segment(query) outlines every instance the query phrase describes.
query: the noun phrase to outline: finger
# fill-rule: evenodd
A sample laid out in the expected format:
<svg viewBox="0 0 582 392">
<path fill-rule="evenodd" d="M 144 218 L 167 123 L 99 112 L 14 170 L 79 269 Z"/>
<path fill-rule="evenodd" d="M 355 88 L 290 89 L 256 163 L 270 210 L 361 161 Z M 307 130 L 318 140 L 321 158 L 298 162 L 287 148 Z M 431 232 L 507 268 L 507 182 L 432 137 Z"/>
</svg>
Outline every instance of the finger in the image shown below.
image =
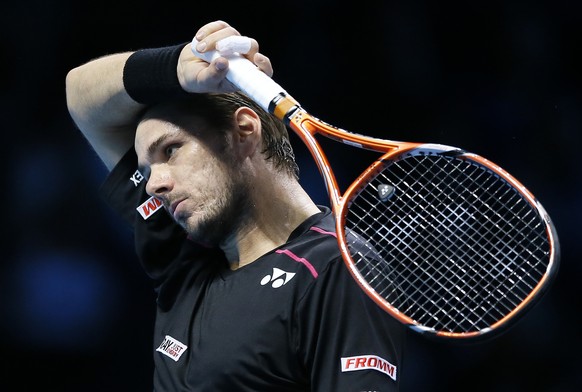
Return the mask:
<svg viewBox="0 0 582 392">
<path fill-rule="evenodd" d="M 223 57 L 218 57 L 210 63 L 210 65 L 200 71 L 197 77 L 199 85 L 199 92 L 233 92 L 238 90 L 226 77 L 228 71 L 229 63 L 227 59 Z"/>
<path fill-rule="evenodd" d="M 206 24 L 199 29 L 196 34 L 195 37 L 199 42 L 211 34 L 222 29 L 228 28 L 232 27 L 226 22 L 221 20 L 217 20 Z"/>
<path fill-rule="evenodd" d="M 200 36 L 204 37 L 202 39 L 198 39 L 198 34 L 195 38 L 199 41 L 195 48 L 200 52 L 203 52 L 216 49 L 216 43 L 221 40 L 228 37 L 233 36 L 240 36 L 240 34 L 237 30 L 230 26 L 226 24 L 227 25 L 222 25 L 223 27 L 216 30 L 207 29 L 205 33 Z"/>
<path fill-rule="evenodd" d="M 248 37 L 244 36 L 237 36 L 235 35 L 224 38 L 216 43 L 216 49 L 221 55 L 226 56 L 232 55 L 234 53 L 247 54 L 251 51 L 252 45 L 252 39 Z"/>
<path fill-rule="evenodd" d="M 216 43 L 216 49 L 220 55 L 227 57 L 235 54 L 243 55 L 256 64 L 262 71 L 271 76 L 273 71 L 270 61 L 266 56 L 258 53 L 258 48 L 259 46 L 257 41 L 249 37 L 243 36 L 230 36 L 221 40 Z"/>
<path fill-rule="evenodd" d="M 273 75 L 273 70 L 272 65 L 269 58 L 266 56 L 260 53 L 256 53 L 253 58 L 254 62 L 260 70 L 266 74 L 270 77 L 274 76 Z"/>
<path fill-rule="evenodd" d="M 216 43 L 216 50 L 223 56 L 229 56 L 235 53 L 240 54 L 249 59 L 250 61 L 255 62 L 255 57 L 259 50 L 259 46 L 258 42 L 254 39 L 249 37 L 243 36 L 230 36 L 221 40 Z"/>
</svg>

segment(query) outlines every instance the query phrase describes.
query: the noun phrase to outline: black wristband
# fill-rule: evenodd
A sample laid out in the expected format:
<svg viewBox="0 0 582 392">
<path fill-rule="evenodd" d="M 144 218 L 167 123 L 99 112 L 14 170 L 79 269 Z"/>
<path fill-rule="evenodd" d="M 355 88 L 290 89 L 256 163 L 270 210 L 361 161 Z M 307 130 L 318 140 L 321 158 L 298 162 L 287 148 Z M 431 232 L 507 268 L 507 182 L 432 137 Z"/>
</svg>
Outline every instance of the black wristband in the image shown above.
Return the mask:
<svg viewBox="0 0 582 392">
<path fill-rule="evenodd" d="M 152 49 L 145 49 L 134 52 L 126 61 L 123 71 L 123 80 L 124 88 L 132 99 L 139 103 L 146 104 L 152 104 L 178 97 L 187 96 L 188 94 L 180 85 L 177 75 L 177 67 L 179 56 L 185 44 L 181 44 L 175 46 Z"/>
</svg>

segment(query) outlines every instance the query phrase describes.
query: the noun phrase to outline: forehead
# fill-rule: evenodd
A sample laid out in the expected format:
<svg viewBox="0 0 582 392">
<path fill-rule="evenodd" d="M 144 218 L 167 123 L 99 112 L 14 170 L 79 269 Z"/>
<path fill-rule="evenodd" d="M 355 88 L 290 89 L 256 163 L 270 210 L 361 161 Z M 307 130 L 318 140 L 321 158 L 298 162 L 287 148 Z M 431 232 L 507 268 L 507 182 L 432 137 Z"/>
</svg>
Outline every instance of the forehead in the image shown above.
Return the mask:
<svg viewBox="0 0 582 392">
<path fill-rule="evenodd" d="M 155 152 L 169 144 L 187 144 L 203 146 L 204 149 L 210 149 L 218 153 L 224 149 L 225 145 L 224 135 L 221 131 L 211 128 L 202 118 L 192 115 L 179 115 L 171 119 L 164 116 L 148 116 L 143 118 L 138 125 L 135 135 L 134 145 L 140 166 L 145 166 L 149 164 Z"/>
<path fill-rule="evenodd" d="M 188 108 L 180 105 L 169 103 L 162 103 L 149 108 L 144 114 L 140 122 L 136 131 L 136 148 L 138 141 L 144 140 L 150 140 L 163 133 L 170 134 L 176 134 L 182 132 L 187 132 L 196 137 L 200 137 L 203 129 L 206 128 L 204 121 L 199 116 L 189 113 Z"/>
<path fill-rule="evenodd" d="M 193 132 L 196 128 L 200 128 L 200 119 L 196 116 L 188 114 L 187 109 L 168 103 L 155 105 L 147 109 L 138 125 L 136 132 L 136 141 L 139 139 L 147 139 L 150 133 L 161 133 L 176 132 L 187 129 Z"/>
<path fill-rule="evenodd" d="M 161 140 L 173 137 L 185 137 L 189 135 L 183 128 L 169 121 L 155 118 L 147 118 L 140 122 L 136 130 L 134 143 L 137 156 L 145 159 L 149 149 Z"/>
</svg>

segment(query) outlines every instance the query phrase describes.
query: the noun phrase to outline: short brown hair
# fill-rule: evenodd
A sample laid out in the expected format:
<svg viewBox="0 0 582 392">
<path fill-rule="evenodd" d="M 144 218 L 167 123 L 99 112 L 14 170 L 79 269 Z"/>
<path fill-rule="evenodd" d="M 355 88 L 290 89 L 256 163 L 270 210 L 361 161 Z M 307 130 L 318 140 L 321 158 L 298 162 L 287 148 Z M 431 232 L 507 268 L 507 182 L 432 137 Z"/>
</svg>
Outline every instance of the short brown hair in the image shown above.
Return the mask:
<svg viewBox="0 0 582 392">
<path fill-rule="evenodd" d="M 181 112 L 200 117 L 210 127 L 218 131 L 230 129 L 235 111 L 241 107 L 249 107 L 257 113 L 261 121 L 262 129 L 262 151 L 265 155 L 267 160 L 271 160 L 275 167 L 298 179 L 299 175 L 299 169 L 295 160 L 295 155 L 289 139 L 289 134 L 284 122 L 267 112 L 247 96 L 240 92 L 231 93 L 215 93 L 191 94 L 187 97 L 182 97 L 174 101 L 169 101 L 156 105 Z"/>
</svg>

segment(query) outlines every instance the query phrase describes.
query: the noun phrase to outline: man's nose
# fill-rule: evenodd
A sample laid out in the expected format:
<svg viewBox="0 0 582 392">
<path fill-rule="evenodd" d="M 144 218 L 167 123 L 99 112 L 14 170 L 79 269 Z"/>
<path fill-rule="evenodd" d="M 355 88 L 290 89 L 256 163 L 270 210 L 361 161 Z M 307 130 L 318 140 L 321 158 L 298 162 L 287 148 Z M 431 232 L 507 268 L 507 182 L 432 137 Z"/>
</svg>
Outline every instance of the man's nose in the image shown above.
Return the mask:
<svg viewBox="0 0 582 392">
<path fill-rule="evenodd" d="M 172 190 L 173 186 L 173 182 L 170 173 L 166 168 L 160 167 L 151 167 L 150 176 L 146 184 L 146 192 L 151 196 L 162 196 Z"/>
</svg>

